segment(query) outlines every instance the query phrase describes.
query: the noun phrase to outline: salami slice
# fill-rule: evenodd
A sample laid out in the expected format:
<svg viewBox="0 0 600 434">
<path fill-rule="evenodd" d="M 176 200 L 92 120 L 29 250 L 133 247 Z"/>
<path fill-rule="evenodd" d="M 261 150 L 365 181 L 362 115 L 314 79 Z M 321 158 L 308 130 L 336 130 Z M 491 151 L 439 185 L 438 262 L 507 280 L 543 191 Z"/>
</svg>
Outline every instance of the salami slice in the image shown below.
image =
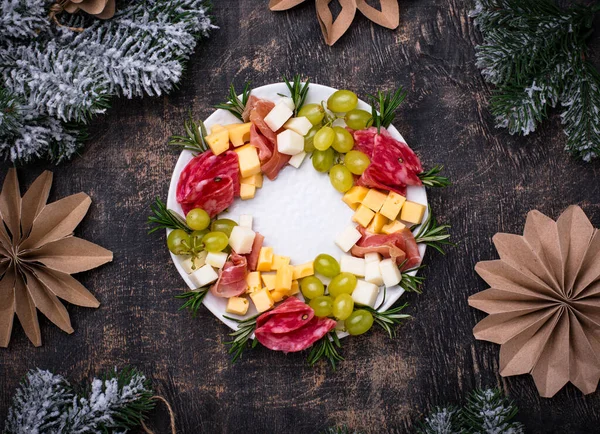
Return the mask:
<svg viewBox="0 0 600 434">
<path fill-rule="evenodd" d="M 334 329 L 336 325 L 336 321 L 328 318 L 321 318 L 313 317 L 310 321 L 303 326 L 287 333 L 275 333 L 261 332 L 257 329 L 255 332 L 256 337 L 260 343 L 271 350 L 282 351 L 286 353 L 301 351 L 308 348 L 324 336 L 330 331 Z"/>
<path fill-rule="evenodd" d="M 376 170 L 389 181 L 390 185 L 422 185 L 418 173 L 422 172 L 422 167 L 418 158 L 407 145 L 392 138 L 392 137 L 381 134 L 375 136 L 373 152 L 370 166 L 366 169 Z"/>
<path fill-rule="evenodd" d="M 351 254 L 356 257 L 364 257 L 365 253 L 377 252 L 386 258 L 390 258 L 399 265 L 403 264 L 402 271 L 413 268 L 419 264 L 421 259 L 414 236 L 410 230 L 406 228 L 401 231 L 389 235 L 379 234 L 373 234 L 358 225 L 357 229 L 361 232 L 362 237 L 351 250 Z"/>
<path fill-rule="evenodd" d="M 221 271 L 218 280 L 210 289 L 211 292 L 215 297 L 228 298 L 241 295 L 248 289 L 246 278 L 248 272 L 247 267 L 247 261 L 245 257 L 234 252 L 233 252 Z"/>
<path fill-rule="evenodd" d="M 407 192 L 407 187 L 404 185 L 393 185 L 387 184 L 388 180 L 384 180 L 380 181 L 379 179 L 381 173 L 378 169 L 374 169 L 370 170 L 370 165 L 361 176 L 356 183 L 356 185 L 361 186 L 380 189 L 393 191 L 405 197 Z"/>
<path fill-rule="evenodd" d="M 257 329 L 261 328 L 272 318 L 282 314 L 284 315 L 291 314 L 301 313 L 302 314 L 307 313 L 314 310 L 305 303 L 295 297 L 289 297 L 278 306 L 276 308 L 266 312 L 261 315 L 257 318 Z M 314 316 L 314 311 L 312 316 L 310 317 Z"/>
</svg>

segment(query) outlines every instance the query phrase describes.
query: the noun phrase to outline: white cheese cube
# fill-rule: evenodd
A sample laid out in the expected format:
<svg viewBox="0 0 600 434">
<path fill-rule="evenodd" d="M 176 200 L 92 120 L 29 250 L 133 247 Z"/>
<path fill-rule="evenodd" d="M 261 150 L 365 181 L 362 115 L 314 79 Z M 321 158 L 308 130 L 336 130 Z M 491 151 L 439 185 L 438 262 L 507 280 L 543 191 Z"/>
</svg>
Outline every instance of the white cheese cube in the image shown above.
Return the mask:
<svg viewBox="0 0 600 434">
<path fill-rule="evenodd" d="M 400 282 L 401 278 L 401 273 L 397 265 L 390 259 L 385 259 L 379 263 L 379 267 L 382 278 L 386 287 L 391 287 L 396 285 Z"/>
<path fill-rule="evenodd" d="M 376 252 L 368 252 L 370 253 L 365 253 L 364 257 L 366 265 L 372 262 L 380 262 L 381 260 L 382 259 L 380 254 Z"/>
<path fill-rule="evenodd" d="M 228 256 L 228 254 L 224 252 L 209 252 L 206 257 L 206 264 L 207 264 L 215 268 L 222 269 L 225 264 L 227 260 Z"/>
<path fill-rule="evenodd" d="M 275 107 L 265 116 L 264 120 L 268 127 L 273 131 L 278 131 L 293 114 L 293 112 L 284 102 L 280 102 L 275 105 Z"/>
<path fill-rule="evenodd" d="M 195 258 L 192 256 L 187 256 L 182 260 L 181 265 L 188 275 L 192 273 L 197 269 L 201 267 L 205 264 L 207 253 L 206 251 L 201 251 Z"/>
<path fill-rule="evenodd" d="M 282 97 L 276 102 L 278 103 L 282 103 L 286 105 L 291 111 L 295 110 L 295 105 L 293 99 L 289 97 Z"/>
<path fill-rule="evenodd" d="M 206 264 L 195 271 L 189 276 L 193 283 L 199 288 L 207 285 L 214 282 L 218 279 L 218 275 L 211 265 Z"/>
<path fill-rule="evenodd" d="M 374 284 L 360 280 L 358 280 L 355 288 L 352 293 L 352 297 L 355 304 L 366 306 L 371 306 L 369 307 L 374 308 L 379 292 L 379 287 Z"/>
<path fill-rule="evenodd" d="M 253 221 L 253 217 L 250 215 L 240 215 L 239 222 L 239 226 L 246 227 L 252 229 Z"/>
<path fill-rule="evenodd" d="M 296 168 L 299 168 L 307 155 L 306 152 L 303 151 L 291 157 L 288 163 L 290 165 Z"/>
<path fill-rule="evenodd" d="M 345 252 L 349 251 L 361 237 L 361 233 L 352 225 L 348 225 L 335 239 L 335 243 Z"/>
<path fill-rule="evenodd" d="M 379 267 L 379 262 L 369 262 L 371 263 L 366 263 L 365 268 L 365 281 L 369 282 L 378 286 L 382 286 L 384 283 Z"/>
<path fill-rule="evenodd" d="M 332 279 L 323 275 L 317 273 L 313 274 L 326 286 L 328 286 L 330 283 Z"/>
<path fill-rule="evenodd" d="M 288 155 L 295 155 L 300 153 L 304 151 L 304 137 L 291 130 L 285 130 L 277 135 L 277 148 L 280 153 Z"/>
<path fill-rule="evenodd" d="M 348 272 L 357 276 L 361 276 L 361 277 L 365 275 L 365 262 L 363 258 L 358 258 L 348 255 L 342 255 L 340 262 L 340 268 L 341 272 Z"/>
<path fill-rule="evenodd" d="M 229 238 L 229 244 L 234 251 L 239 254 L 247 254 L 251 252 L 254 239 L 256 234 L 252 229 L 238 225 L 234 227 Z"/>
<path fill-rule="evenodd" d="M 312 128 L 312 124 L 307 117 L 303 116 L 301 117 L 291 118 L 282 126 L 286 129 L 292 130 L 297 133 L 304 137 L 308 134 L 309 130 Z"/>
</svg>

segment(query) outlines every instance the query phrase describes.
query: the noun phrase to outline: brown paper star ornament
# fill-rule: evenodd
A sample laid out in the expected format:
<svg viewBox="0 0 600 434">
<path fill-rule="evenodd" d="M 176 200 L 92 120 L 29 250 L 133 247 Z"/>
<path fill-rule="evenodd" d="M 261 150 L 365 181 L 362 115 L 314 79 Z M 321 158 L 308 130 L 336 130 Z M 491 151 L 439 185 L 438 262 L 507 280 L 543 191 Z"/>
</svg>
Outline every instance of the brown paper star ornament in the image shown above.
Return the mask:
<svg viewBox="0 0 600 434">
<path fill-rule="evenodd" d="M 490 314 L 473 328 L 476 339 L 500 344 L 500 375 L 507 376 L 531 373 L 541 397 L 551 397 L 570 381 L 585 394 L 595 392 L 600 378 L 600 231 L 594 228 L 580 207 L 571 206 L 555 221 L 536 210 L 528 214 L 523 236 L 499 233 L 492 238 L 501 259 L 479 262 L 475 270 L 492 287 L 469 298 L 469 305 Z"/>
<path fill-rule="evenodd" d="M 0 347 L 7 347 L 9 343 L 15 314 L 18 318 L 27 336 L 35 346 L 41 346 L 41 336 L 36 309 L 42 313 L 52 322 L 67 333 L 73 332 L 68 312 L 59 299 L 76 305 L 95 308 L 99 306 L 98 300 L 70 274 L 93 269 L 112 260 L 112 252 L 73 235 L 73 231 L 87 213 L 91 200 L 85 193 L 78 193 L 49 204 L 46 204 L 52 182 L 52 173 L 47 171 L 37 178 L 26 193 L 21 197 L 16 170 L 10 169 L 4 181 L 0 195 Z"/>
<path fill-rule="evenodd" d="M 399 24 L 399 9 L 398 0 L 379 0 L 380 9 L 374 7 L 368 4 L 366 0 L 337 0 L 341 8 L 340 12 L 334 20 L 329 6 L 332 0 L 315 0 L 317 17 L 326 43 L 331 46 L 347 31 L 353 20 L 357 10 L 359 11 L 370 20 L 381 26 L 391 29 L 397 28 Z M 304 2 L 306 0 L 270 0 L 269 5 L 270 10 L 275 11 L 281 11 L 289 9 Z"/>
</svg>

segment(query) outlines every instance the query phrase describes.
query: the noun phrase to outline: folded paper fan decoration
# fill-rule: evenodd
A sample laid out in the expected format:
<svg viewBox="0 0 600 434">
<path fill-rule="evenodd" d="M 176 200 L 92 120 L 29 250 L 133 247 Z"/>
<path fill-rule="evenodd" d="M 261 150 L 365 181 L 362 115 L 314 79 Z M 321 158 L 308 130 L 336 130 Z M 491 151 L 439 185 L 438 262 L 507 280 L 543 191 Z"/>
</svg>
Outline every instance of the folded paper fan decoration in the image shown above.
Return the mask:
<svg viewBox="0 0 600 434">
<path fill-rule="evenodd" d="M 380 0 L 380 10 L 368 4 L 366 0 L 337 0 L 341 8 L 340 12 L 334 21 L 329 5 L 332 0 L 315 0 L 317 17 L 326 43 L 331 46 L 345 33 L 350 26 L 356 13 L 357 9 L 370 20 L 381 26 L 391 29 L 397 28 L 399 24 L 399 9 L 398 0 Z M 305 1 L 306 0 L 270 0 L 269 5 L 270 10 L 275 11 L 281 11 L 289 9 Z"/>
<path fill-rule="evenodd" d="M 115 0 L 61 0 L 57 2 L 66 12 L 73 14 L 81 10 L 86 13 L 94 16 L 100 19 L 108 19 L 113 17 L 115 12 Z"/>
<path fill-rule="evenodd" d="M 476 339 L 500 344 L 500 375 L 507 376 L 531 373 L 541 397 L 553 397 L 569 380 L 585 394 L 595 392 L 600 378 L 600 231 L 594 228 L 580 207 L 571 206 L 555 221 L 537 211 L 531 211 L 528 215 L 523 236 L 501 233 L 495 234 L 493 241 L 501 259 L 477 263 L 475 270 L 492 287 L 469 298 L 469 305 L 490 314 L 473 328 Z"/>
<path fill-rule="evenodd" d="M 112 260 L 112 252 L 90 242 L 73 236 L 73 231 L 87 213 L 91 200 L 85 193 L 78 193 L 59 200 L 50 204 L 46 204 L 52 182 L 52 173 L 47 171 L 35 180 L 25 195 L 21 197 L 16 170 L 10 169 L 4 181 L 0 196 L 0 347 L 7 347 L 9 343 L 15 314 L 18 318 L 27 336 L 35 346 L 41 346 L 41 337 L 36 308 L 52 322 L 67 333 L 73 332 L 68 313 L 59 298 L 73 304 L 88 307 L 99 307 L 99 301 L 70 274 L 93 269 Z"/>
</svg>

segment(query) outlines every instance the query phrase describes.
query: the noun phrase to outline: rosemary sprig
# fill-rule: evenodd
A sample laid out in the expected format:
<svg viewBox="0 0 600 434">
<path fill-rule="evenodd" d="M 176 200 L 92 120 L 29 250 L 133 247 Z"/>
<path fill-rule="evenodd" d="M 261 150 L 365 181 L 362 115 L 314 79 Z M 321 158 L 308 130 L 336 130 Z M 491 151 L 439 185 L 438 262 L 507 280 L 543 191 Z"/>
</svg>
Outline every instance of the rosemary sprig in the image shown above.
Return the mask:
<svg viewBox="0 0 600 434">
<path fill-rule="evenodd" d="M 314 344 L 311 349 L 307 359 L 310 366 L 314 366 L 320 359 L 326 359 L 331 365 L 333 370 L 336 371 L 336 364 L 344 360 L 344 359 L 338 352 L 338 348 L 341 348 L 341 343 L 335 330 L 330 332 Z"/>
<path fill-rule="evenodd" d="M 450 181 L 447 177 L 439 176 L 437 175 L 443 170 L 443 166 L 436 166 L 425 172 L 423 172 L 418 175 L 424 185 L 428 187 L 446 187 L 451 185 Z"/>
<path fill-rule="evenodd" d="M 209 291 L 209 287 L 205 286 L 197 289 L 198 290 L 189 291 L 179 295 L 176 295 L 174 298 L 186 300 L 178 310 L 183 310 L 187 309 L 191 311 L 192 317 L 196 317 L 198 310 L 201 305 L 203 300 Z"/>
<path fill-rule="evenodd" d="M 228 101 L 223 103 L 218 104 L 214 106 L 216 108 L 226 110 L 230 112 L 240 120 L 243 121 L 243 114 L 251 92 L 250 86 L 250 82 L 246 82 L 243 89 L 241 98 L 238 97 L 238 94 L 233 84 L 231 84 L 229 90 Z"/>
<path fill-rule="evenodd" d="M 232 341 L 225 342 L 225 344 L 230 346 L 228 353 L 233 355 L 232 362 L 236 362 L 242 355 L 244 350 L 250 346 L 250 348 L 255 348 L 258 343 L 258 339 L 253 339 L 252 343 L 248 346 L 248 342 L 256 327 L 256 320 L 259 315 L 256 315 L 250 318 L 242 320 L 223 315 L 224 317 L 238 323 L 238 328 L 239 329 L 228 335 L 234 338 Z"/>
<path fill-rule="evenodd" d="M 451 225 L 439 225 L 432 213 L 430 208 L 429 210 L 429 215 L 426 221 L 422 224 L 415 237 L 416 243 L 423 243 L 435 249 L 440 253 L 445 254 L 442 246 L 446 245 L 454 246 L 454 243 L 450 242 L 449 239 L 451 235 L 447 232 Z"/>
<path fill-rule="evenodd" d="M 388 334 L 390 338 L 394 338 L 396 334 L 395 326 L 399 325 L 406 319 L 411 318 L 411 316 L 406 314 L 400 314 L 401 311 L 408 306 L 408 303 L 403 304 L 403 305 L 381 312 L 367 306 L 362 308 L 370 312 L 373 315 L 374 323 L 378 325 L 384 329 Z"/>
<path fill-rule="evenodd" d="M 182 229 L 189 233 L 193 232 L 187 225 L 184 218 L 174 211 L 167 209 L 166 204 L 157 197 L 154 203 L 150 207 L 153 214 L 148 217 L 147 221 L 149 228 L 148 234 L 150 234 L 158 230 L 165 229 Z"/>
<path fill-rule="evenodd" d="M 204 124 L 200 119 L 197 123 L 193 119 L 191 112 L 188 119 L 184 121 L 185 136 L 181 135 L 175 135 L 171 136 L 168 142 L 169 146 L 177 147 L 194 152 L 202 153 L 210 149 L 203 138 L 208 134 Z"/>
<path fill-rule="evenodd" d="M 372 113 L 373 125 L 377 127 L 378 134 L 380 131 L 381 127 L 388 127 L 393 121 L 396 114 L 395 112 L 402 103 L 407 95 L 402 86 L 400 86 L 394 93 L 378 91 L 376 96 L 368 95 L 368 98 L 372 107 Z"/>
<path fill-rule="evenodd" d="M 290 94 L 295 106 L 294 112 L 294 116 L 297 116 L 299 110 L 304 104 L 307 94 L 309 86 L 309 80 L 308 78 L 303 85 L 299 74 L 296 74 L 293 78 L 292 84 L 284 75 L 283 79 L 290 92 Z"/>
<path fill-rule="evenodd" d="M 407 274 L 408 272 L 415 271 L 425 268 L 426 267 L 422 265 L 423 266 L 416 267 L 401 273 L 401 280 L 399 284 L 406 292 L 414 292 L 420 294 L 422 293 L 421 287 L 425 280 L 425 277 L 414 275 Z"/>
</svg>

